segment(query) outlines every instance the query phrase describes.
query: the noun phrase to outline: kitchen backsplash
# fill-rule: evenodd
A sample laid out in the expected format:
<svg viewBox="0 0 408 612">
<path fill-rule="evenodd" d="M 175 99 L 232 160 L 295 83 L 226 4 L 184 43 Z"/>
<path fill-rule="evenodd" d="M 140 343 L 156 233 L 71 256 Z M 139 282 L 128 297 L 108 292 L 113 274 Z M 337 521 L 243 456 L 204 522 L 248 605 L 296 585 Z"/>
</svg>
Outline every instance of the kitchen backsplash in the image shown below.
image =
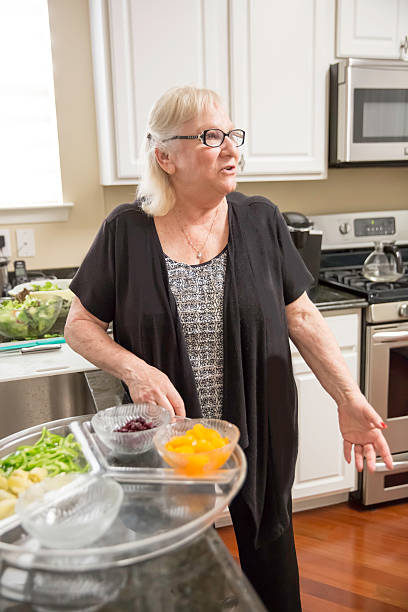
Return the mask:
<svg viewBox="0 0 408 612">
<path fill-rule="evenodd" d="M 48 277 L 54 277 L 64 279 L 68 279 L 73 278 L 78 268 L 79 267 L 71 267 L 67 268 L 52 268 L 37 270 L 39 269 L 32 269 L 34 270 L 26 269 L 30 280 L 33 278 Z M 14 271 L 9 271 L 9 279 L 12 286 L 14 286 Z"/>
</svg>

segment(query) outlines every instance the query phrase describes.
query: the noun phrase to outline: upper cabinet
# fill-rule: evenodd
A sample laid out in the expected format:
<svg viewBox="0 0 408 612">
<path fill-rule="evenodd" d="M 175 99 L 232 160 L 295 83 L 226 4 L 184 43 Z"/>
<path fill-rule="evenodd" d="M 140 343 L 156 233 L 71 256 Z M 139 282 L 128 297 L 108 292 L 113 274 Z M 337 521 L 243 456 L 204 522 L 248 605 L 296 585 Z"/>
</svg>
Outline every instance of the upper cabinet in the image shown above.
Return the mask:
<svg viewBox="0 0 408 612">
<path fill-rule="evenodd" d="M 212 88 L 220 94 L 227 105 L 236 126 L 246 130 L 247 136 L 240 165 L 241 172 L 239 180 L 286 180 L 324 178 L 326 173 L 327 70 L 333 58 L 334 40 L 334 0 L 291 0 L 284 3 L 279 0 L 178 0 L 172 3 L 162 0 L 90 0 L 90 9 L 101 182 L 106 185 L 135 183 L 140 175 L 139 151 L 146 136 L 146 122 L 150 106 L 168 87 L 187 84 Z"/>
<path fill-rule="evenodd" d="M 145 1 L 135 0 L 89 0 L 92 38 L 95 93 L 98 133 L 101 182 L 106 185 L 134 183 L 140 173 L 139 150 L 146 137 L 146 125 L 149 109 L 157 98 L 167 89 L 173 86 L 189 84 L 215 89 L 228 102 L 228 49 L 227 0 L 177 0 L 176 4 L 163 0 Z"/>
<path fill-rule="evenodd" d="M 240 180 L 287 180 L 321 178 L 325 176 L 326 162 L 326 131 L 327 91 L 326 77 L 329 65 L 333 58 L 334 38 L 334 4 L 326 0 L 233 0 L 230 5 L 231 63 L 230 72 L 231 114 L 235 124 L 248 130 L 247 145 L 243 153 L 244 165 Z"/>
<path fill-rule="evenodd" d="M 386 59 L 403 59 L 408 60 L 408 0 L 337 0 L 337 57 L 346 57 Z"/>
</svg>

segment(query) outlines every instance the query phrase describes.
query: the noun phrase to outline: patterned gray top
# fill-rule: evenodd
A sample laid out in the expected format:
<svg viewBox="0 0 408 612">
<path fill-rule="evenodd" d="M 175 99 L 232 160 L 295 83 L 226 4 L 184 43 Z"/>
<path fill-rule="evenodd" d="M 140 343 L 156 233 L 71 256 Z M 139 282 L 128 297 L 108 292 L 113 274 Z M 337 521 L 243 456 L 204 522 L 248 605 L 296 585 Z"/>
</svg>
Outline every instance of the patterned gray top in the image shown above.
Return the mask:
<svg viewBox="0 0 408 612">
<path fill-rule="evenodd" d="M 202 413 L 205 418 L 222 418 L 223 390 L 223 306 L 224 286 L 227 256 L 227 252 L 225 248 L 220 254 L 211 260 L 202 264 L 191 265 L 174 261 L 165 255 L 170 288 L 175 298 L 189 356 L 195 378 Z"/>
</svg>

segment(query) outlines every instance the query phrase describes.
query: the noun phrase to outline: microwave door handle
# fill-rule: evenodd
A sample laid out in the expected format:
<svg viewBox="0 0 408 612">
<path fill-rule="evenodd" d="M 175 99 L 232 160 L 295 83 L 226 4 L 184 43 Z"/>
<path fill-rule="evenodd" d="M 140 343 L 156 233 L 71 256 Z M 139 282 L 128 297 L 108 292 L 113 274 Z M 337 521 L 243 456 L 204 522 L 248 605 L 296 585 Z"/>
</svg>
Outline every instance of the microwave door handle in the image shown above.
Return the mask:
<svg viewBox="0 0 408 612">
<path fill-rule="evenodd" d="M 381 462 L 376 463 L 376 472 L 386 472 L 390 474 L 402 471 L 408 471 L 408 461 L 397 461 L 393 462 L 393 470 L 389 470 L 386 466 L 385 463 Z"/>
<path fill-rule="evenodd" d="M 399 341 L 408 340 L 408 331 L 389 331 L 387 332 L 378 332 L 373 334 L 372 339 L 381 342 L 395 342 Z"/>
</svg>

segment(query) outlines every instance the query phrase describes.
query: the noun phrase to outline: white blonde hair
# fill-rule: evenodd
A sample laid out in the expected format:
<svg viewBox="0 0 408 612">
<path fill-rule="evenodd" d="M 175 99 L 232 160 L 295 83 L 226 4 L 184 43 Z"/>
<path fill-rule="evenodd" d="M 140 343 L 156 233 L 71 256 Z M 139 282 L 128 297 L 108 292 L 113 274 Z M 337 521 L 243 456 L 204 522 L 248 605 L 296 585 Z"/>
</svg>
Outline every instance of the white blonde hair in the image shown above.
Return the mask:
<svg viewBox="0 0 408 612">
<path fill-rule="evenodd" d="M 175 203 L 175 194 L 169 176 L 161 167 L 157 161 L 154 149 L 158 148 L 163 151 L 168 151 L 175 141 L 168 145 L 162 141 L 177 134 L 177 129 L 184 123 L 200 115 L 202 111 L 213 105 L 223 106 L 222 101 L 218 94 L 212 90 L 188 86 L 171 88 L 162 95 L 153 106 L 149 114 L 147 128 L 142 145 L 141 157 L 143 161 L 143 166 L 140 184 L 137 189 L 137 198 L 141 200 L 143 210 L 148 214 L 154 216 L 162 216 L 168 213 L 173 207 Z"/>
</svg>

